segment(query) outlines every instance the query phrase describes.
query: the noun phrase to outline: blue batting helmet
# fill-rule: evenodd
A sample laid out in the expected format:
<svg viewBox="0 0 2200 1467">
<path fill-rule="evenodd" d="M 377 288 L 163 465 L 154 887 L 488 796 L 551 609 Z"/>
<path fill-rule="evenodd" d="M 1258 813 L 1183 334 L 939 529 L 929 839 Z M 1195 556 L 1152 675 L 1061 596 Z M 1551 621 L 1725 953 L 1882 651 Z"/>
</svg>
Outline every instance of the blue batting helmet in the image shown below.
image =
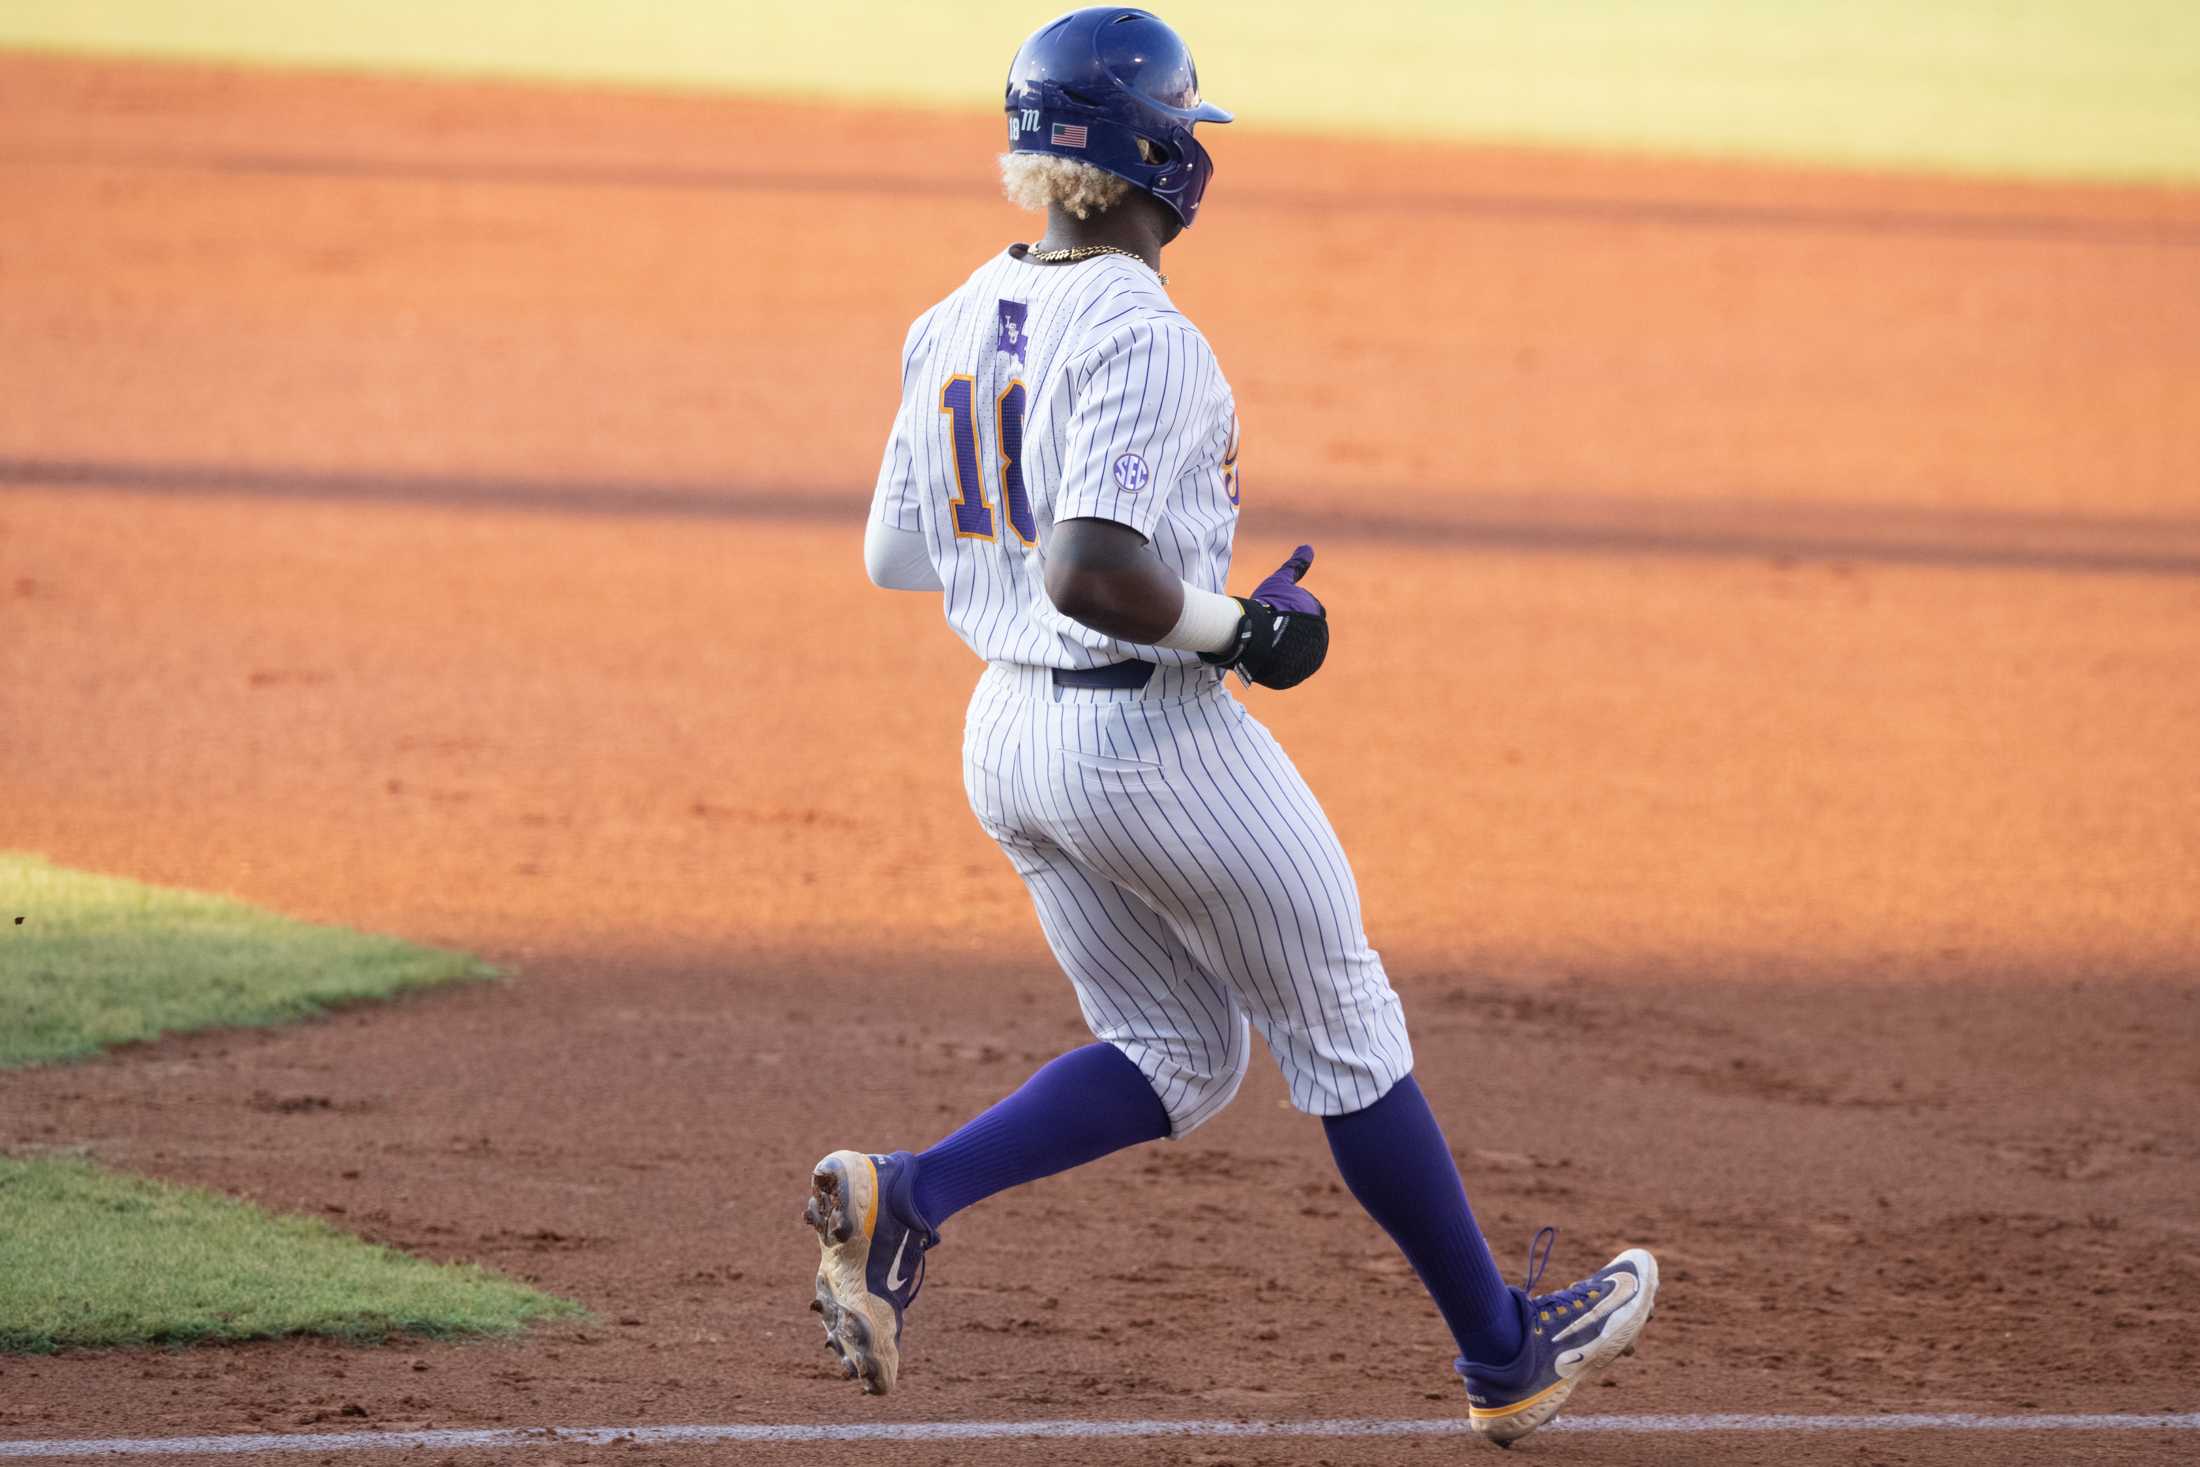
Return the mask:
<svg viewBox="0 0 2200 1467">
<path fill-rule="evenodd" d="M 1228 123 L 1233 115 L 1200 99 L 1194 62 L 1180 37 L 1155 15 L 1140 9 L 1102 6 L 1074 11 L 1049 22 L 1026 40 L 1012 63 L 1005 96 L 1011 151 L 1048 153 L 1088 163 L 1154 195 L 1190 227 L 1212 172 L 1212 160 L 1192 133 L 1196 122 Z"/>
</svg>

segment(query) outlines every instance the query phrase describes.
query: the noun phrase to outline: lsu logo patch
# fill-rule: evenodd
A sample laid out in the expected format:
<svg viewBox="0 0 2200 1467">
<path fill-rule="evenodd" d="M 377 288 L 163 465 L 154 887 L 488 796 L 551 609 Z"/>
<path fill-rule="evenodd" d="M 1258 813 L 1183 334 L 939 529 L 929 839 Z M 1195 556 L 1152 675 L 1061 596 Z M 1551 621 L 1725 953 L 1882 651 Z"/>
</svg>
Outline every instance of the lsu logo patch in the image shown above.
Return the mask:
<svg viewBox="0 0 2200 1467">
<path fill-rule="evenodd" d="M 1138 492 L 1146 487 L 1150 479 L 1150 472 L 1144 460 L 1135 453 L 1125 453 L 1114 462 L 1112 473 L 1115 482 L 1124 492 Z"/>
<path fill-rule="evenodd" d="M 1026 330 L 1028 304 L 1004 299 L 997 301 L 997 322 L 996 351 L 1010 355 L 1019 363 L 1024 363 L 1028 336 Z"/>
</svg>

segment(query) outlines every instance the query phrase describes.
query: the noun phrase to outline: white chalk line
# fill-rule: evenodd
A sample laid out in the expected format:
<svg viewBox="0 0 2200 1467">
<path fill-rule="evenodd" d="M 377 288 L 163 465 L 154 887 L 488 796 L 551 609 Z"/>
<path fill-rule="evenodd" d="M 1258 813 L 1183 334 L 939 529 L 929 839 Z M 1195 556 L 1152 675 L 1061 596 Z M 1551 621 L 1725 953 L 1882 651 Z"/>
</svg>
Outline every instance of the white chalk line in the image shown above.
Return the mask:
<svg viewBox="0 0 2200 1467">
<path fill-rule="evenodd" d="M 1169 1420 L 1077 1420 L 747 1424 L 275 1434 L 157 1438 L 0 1440 L 0 1459 L 437 1449 L 521 1448 L 550 1445 L 975 1441 L 1032 1439 L 1393 1437 L 1469 1435 L 1472 1430 L 1463 1416 L 1437 1419 Z M 1727 1433 L 1823 1434 L 1910 1431 L 2026 1432 L 2200 1431 L 2200 1412 L 2155 1414 L 2058 1414 L 1990 1415 L 1970 1413 L 1585 1415 L 1559 1418 L 1543 1431 L 1635 1435 Z"/>
</svg>

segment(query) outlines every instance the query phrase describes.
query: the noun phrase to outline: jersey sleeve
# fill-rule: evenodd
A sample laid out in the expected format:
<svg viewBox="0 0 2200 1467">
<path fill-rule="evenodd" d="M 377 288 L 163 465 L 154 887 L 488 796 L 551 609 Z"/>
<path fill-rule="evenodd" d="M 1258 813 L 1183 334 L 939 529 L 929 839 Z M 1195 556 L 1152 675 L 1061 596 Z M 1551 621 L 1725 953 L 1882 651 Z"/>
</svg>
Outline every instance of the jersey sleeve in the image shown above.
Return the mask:
<svg viewBox="0 0 2200 1467">
<path fill-rule="evenodd" d="M 915 406 L 914 373 L 929 339 L 934 312 L 929 310 L 912 324 L 903 347 L 901 373 L 901 399 L 883 455 L 874 494 L 871 518 L 898 530 L 913 531 L 921 529 L 919 498 L 922 492 L 920 424 L 929 421 L 918 417 Z"/>
<path fill-rule="evenodd" d="M 1182 322 L 1150 321 L 1135 324 L 1098 345 L 1083 364 L 1067 433 L 1061 485 L 1053 506 L 1053 519 L 1100 518 L 1123 524 L 1150 538 L 1162 519 L 1171 490 L 1192 466 L 1208 434 L 1217 367 L 1204 339 Z"/>
</svg>

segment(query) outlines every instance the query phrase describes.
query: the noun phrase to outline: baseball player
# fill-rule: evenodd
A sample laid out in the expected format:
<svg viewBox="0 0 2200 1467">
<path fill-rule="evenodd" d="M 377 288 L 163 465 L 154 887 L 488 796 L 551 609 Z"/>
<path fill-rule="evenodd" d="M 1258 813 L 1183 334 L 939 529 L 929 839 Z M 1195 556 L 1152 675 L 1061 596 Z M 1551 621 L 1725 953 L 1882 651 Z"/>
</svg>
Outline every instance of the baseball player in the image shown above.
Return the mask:
<svg viewBox="0 0 2200 1467">
<path fill-rule="evenodd" d="M 963 773 L 972 810 L 1023 879 L 1097 1042 L 1054 1058 L 1008 1097 L 921 1153 L 835 1150 L 814 1166 L 806 1215 L 822 1245 L 814 1302 L 844 1374 L 880 1395 L 897 1383 L 902 1328 L 943 1222 L 987 1196 L 1137 1144 L 1184 1135 L 1222 1110 L 1240 1086 L 1256 1029 L 1282 1069 L 1295 1107 L 1320 1118 L 1344 1183 L 1410 1260 L 1457 1340 L 1474 1429 L 1505 1444 L 1551 1420 L 1578 1384 L 1630 1348 L 1652 1311 L 1659 1276 L 1651 1254 L 1632 1248 L 1566 1289 L 1534 1295 L 1555 1231 L 1537 1234 L 1524 1289 L 1506 1286 L 1477 1227 L 1445 1139 L 1415 1079 L 1402 1007 L 1364 933 L 1353 872 L 1321 808 L 1278 743 L 1225 687 L 1226 672 L 1271 688 L 1293 688 L 1321 669 L 1330 639 L 1325 607 L 1301 584 L 1315 557 L 1307 545 L 1242 598 L 1224 594 L 1241 495 L 1234 399 L 1209 344 L 1166 295 L 1161 250 L 1195 221 L 1212 168 L 1194 125 L 1231 119 L 1200 96 L 1190 53 L 1169 26 L 1141 9 L 1080 9 L 1042 26 L 1015 55 L 1006 92 L 1008 197 L 1048 215 L 1040 243 L 1010 245 L 912 325 L 901 353 L 902 392 L 867 524 L 865 564 L 878 586 L 941 595 L 947 622 L 986 664 L 967 712 Z"/>
</svg>

